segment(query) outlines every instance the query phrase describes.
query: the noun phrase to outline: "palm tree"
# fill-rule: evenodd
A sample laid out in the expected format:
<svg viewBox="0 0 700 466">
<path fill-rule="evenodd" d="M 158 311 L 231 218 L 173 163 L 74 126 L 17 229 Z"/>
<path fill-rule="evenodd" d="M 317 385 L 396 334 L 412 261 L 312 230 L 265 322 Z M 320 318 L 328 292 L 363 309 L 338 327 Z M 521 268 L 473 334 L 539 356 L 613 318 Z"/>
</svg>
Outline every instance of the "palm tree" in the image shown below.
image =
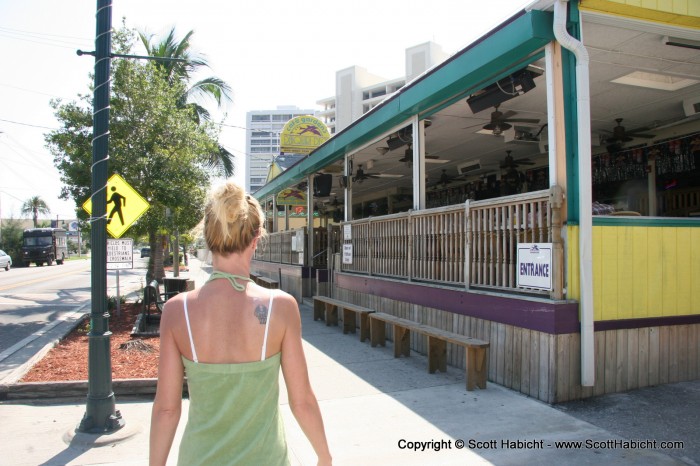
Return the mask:
<svg viewBox="0 0 700 466">
<path fill-rule="evenodd" d="M 50 210 L 48 206 L 45 201 L 38 196 L 34 196 L 25 201 L 22 206 L 21 211 L 22 215 L 32 215 L 34 228 L 37 228 L 38 222 L 38 214 L 50 214 Z"/>
<path fill-rule="evenodd" d="M 204 57 L 192 52 L 190 40 L 195 31 L 190 31 L 178 42 L 174 26 L 161 42 L 156 43 L 152 42 L 153 35 L 147 36 L 144 32 L 139 32 L 139 37 L 150 56 L 177 60 L 155 61 L 156 65 L 165 72 L 166 78 L 170 84 L 178 82 L 184 84 L 185 90 L 179 101 L 179 105 L 184 108 L 189 106 L 193 111 L 193 117 L 197 123 L 210 120 L 210 113 L 199 103 L 208 99 L 213 99 L 220 108 L 232 100 L 230 86 L 220 78 L 214 77 L 208 77 L 190 84 L 193 75 L 203 67 L 210 67 Z M 226 177 L 233 176 L 235 172 L 234 155 L 220 145 L 218 150 L 209 155 L 209 164 L 220 171 Z"/>
<path fill-rule="evenodd" d="M 147 36 L 144 32 L 139 32 L 139 36 L 147 52 L 150 56 L 176 60 L 154 60 L 155 65 L 163 71 L 169 84 L 182 84 L 185 90 L 178 100 L 178 106 L 185 108 L 191 108 L 194 121 L 198 124 L 210 120 L 211 115 L 200 103 L 208 99 L 213 99 L 220 108 L 232 100 L 230 86 L 220 78 L 210 77 L 191 83 L 192 78 L 199 69 L 209 67 L 205 58 L 192 51 L 190 40 L 195 31 L 190 31 L 178 42 L 174 26 L 164 39 L 159 42 L 152 42 L 153 36 Z M 208 155 L 208 164 L 219 171 L 222 176 L 229 177 L 233 176 L 235 172 L 234 156 L 221 145 Z M 149 273 L 153 278 L 160 279 L 164 277 L 162 246 L 162 236 L 150 231 L 149 240 L 153 254 L 149 262 Z"/>
</svg>

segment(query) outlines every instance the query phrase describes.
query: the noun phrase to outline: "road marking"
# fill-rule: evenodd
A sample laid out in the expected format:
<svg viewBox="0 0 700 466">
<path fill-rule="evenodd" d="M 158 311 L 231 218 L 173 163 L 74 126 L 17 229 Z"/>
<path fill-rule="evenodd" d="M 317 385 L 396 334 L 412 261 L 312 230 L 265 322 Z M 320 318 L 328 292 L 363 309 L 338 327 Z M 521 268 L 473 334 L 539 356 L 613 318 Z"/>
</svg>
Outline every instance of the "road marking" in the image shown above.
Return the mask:
<svg viewBox="0 0 700 466">
<path fill-rule="evenodd" d="M 3 291 L 14 288 L 33 284 L 45 281 L 47 280 L 47 277 L 37 278 L 37 279 L 20 282 L 5 286 L 0 287 L 0 291 Z M 77 271 L 65 273 L 66 274 L 61 274 L 62 277 L 68 275 L 76 274 L 81 273 L 89 269 L 89 267 L 85 267 L 87 268 L 77 270 Z"/>
<path fill-rule="evenodd" d="M 83 309 L 87 306 L 83 305 L 78 307 L 72 312 L 63 315 L 54 321 L 48 324 L 40 329 L 4 351 L 0 355 L 0 363 L 16 352 L 23 348 L 36 339 L 46 334 L 55 327 L 65 322 L 72 321 L 74 322 L 78 320 L 84 315 L 86 315 Z"/>
</svg>

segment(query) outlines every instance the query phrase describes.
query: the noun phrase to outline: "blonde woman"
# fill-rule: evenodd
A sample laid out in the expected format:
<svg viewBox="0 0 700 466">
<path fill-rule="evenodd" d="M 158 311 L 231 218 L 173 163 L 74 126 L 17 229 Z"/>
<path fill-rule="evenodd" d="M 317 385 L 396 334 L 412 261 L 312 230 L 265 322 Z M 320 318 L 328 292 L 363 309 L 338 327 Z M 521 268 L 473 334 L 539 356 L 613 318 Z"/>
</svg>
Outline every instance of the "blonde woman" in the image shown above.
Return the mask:
<svg viewBox="0 0 700 466">
<path fill-rule="evenodd" d="M 190 400 L 189 417 L 179 450 L 179 465 L 289 465 L 286 441 L 278 406 L 279 368 L 282 368 L 292 412 L 318 455 L 318 465 L 331 465 L 331 459 L 319 406 L 309 382 L 306 362 L 302 346 L 299 308 L 295 299 L 283 291 L 265 289 L 250 281 L 250 263 L 258 242 L 265 234 L 263 213 L 256 199 L 249 196 L 236 183 L 228 182 L 214 190 L 206 207 L 204 232 L 207 245 L 212 252 L 214 272 L 201 288 L 172 297 L 164 306 L 160 329 L 160 355 L 157 390 L 153 406 L 150 437 L 150 465 L 165 465 L 180 417 L 183 379 L 186 373 Z"/>
</svg>

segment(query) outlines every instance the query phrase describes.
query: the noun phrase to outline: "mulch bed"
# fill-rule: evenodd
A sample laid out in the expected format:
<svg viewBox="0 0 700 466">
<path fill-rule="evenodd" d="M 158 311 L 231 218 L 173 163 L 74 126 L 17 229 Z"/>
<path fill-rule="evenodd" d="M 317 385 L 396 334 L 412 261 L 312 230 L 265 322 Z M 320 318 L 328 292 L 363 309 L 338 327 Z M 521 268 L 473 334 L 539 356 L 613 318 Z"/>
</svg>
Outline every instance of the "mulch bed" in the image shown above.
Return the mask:
<svg viewBox="0 0 700 466">
<path fill-rule="evenodd" d="M 121 305 L 119 317 L 114 311 L 109 320 L 109 329 L 112 333 L 110 339 L 112 374 L 112 380 L 129 379 L 156 378 L 159 355 L 159 338 L 140 338 L 132 337 L 131 333 L 137 318 L 142 309 L 142 303 L 126 303 Z M 78 326 L 43 358 L 33 366 L 19 382 L 43 382 L 82 381 L 88 379 L 88 335 L 90 323 L 89 317 Z"/>
</svg>

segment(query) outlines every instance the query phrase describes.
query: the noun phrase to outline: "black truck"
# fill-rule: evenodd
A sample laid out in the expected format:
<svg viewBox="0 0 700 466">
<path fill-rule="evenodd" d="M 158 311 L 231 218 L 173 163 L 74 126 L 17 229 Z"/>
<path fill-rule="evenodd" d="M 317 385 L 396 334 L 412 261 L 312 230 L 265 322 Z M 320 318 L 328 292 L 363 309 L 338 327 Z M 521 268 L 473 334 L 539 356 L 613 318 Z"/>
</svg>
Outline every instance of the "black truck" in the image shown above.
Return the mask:
<svg viewBox="0 0 700 466">
<path fill-rule="evenodd" d="M 36 228 L 34 229 L 25 229 L 23 233 L 23 244 L 21 249 L 23 264 L 28 267 L 33 262 L 38 266 L 43 266 L 44 263 L 52 266 L 55 260 L 60 266 L 68 255 L 67 242 L 67 233 L 65 229 L 59 228 Z"/>
</svg>

